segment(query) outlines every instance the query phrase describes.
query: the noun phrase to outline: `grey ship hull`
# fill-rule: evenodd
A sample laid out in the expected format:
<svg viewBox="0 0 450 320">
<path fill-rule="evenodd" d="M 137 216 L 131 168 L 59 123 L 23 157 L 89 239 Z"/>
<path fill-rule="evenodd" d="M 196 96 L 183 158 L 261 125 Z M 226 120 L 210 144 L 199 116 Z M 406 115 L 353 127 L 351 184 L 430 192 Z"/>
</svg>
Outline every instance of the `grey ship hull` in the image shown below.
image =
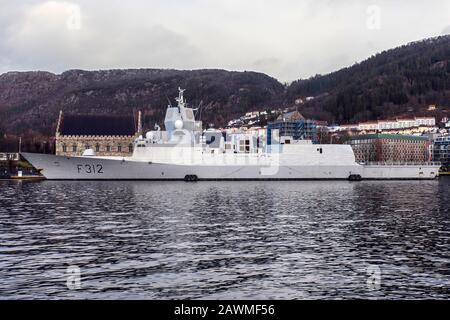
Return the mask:
<svg viewBox="0 0 450 320">
<path fill-rule="evenodd" d="M 40 169 L 45 178 L 52 180 L 184 180 L 188 176 L 194 176 L 199 180 L 331 180 L 335 179 L 346 180 L 352 175 L 358 175 L 365 179 L 435 179 L 438 171 L 438 166 L 362 166 L 357 164 L 353 165 L 295 165 L 291 166 L 281 165 L 268 175 L 264 173 L 266 168 L 254 165 L 182 165 L 134 161 L 127 159 L 109 159 L 97 157 L 71 157 L 41 154 L 22 153 L 25 159 L 29 161 L 36 169 Z"/>
</svg>

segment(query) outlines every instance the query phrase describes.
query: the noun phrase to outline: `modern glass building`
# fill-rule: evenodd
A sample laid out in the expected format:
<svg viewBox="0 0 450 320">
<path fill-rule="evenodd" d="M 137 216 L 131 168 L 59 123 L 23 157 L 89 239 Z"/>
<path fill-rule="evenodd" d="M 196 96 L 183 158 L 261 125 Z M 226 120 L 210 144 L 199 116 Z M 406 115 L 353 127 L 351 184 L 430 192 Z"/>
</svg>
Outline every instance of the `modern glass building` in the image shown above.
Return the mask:
<svg viewBox="0 0 450 320">
<path fill-rule="evenodd" d="M 297 110 L 292 112 L 286 113 L 280 116 L 276 121 L 268 123 L 267 128 L 267 145 L 272 145 L 272 130 L 279 130 L 279 137 L 291 137 L 295 140 L 310 140 L 314 143 L 318 142 L 317 141 L 317 128 L 316 121 L 312 120 L 308 120 L 303 117 Z"/>
<path fill-rule="evenodd" d="M 446 136 L 437 137 L 434 141 L 433 146 L 433 161 L 440 162 L 442 163 L 443 167 L 442 166 L 442 171 L 446 172 L 450 172 L 450 135 Z"/>
</svg>

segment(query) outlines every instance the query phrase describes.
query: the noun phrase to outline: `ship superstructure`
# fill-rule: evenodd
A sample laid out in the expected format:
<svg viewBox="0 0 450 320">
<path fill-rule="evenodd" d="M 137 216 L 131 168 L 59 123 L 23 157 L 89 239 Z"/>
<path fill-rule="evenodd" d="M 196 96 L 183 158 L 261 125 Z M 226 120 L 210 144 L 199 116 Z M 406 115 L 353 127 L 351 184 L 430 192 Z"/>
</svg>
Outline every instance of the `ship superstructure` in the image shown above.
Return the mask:
<svg viewBox="0 0 450 320">
<path fill-rule="evenodd" d="M 363 166 L 357 163 L 351 145 L 323 144 L 314 144 L 308 140 L 296 140 L 291 137 L 280 137 L 278 130 L 271 130 L 270 139 L 258 133 L 238 133 L 226 134 L 221 131 L 213 129 L 203 130 L 201 122 L 195 119 L 195 109 L 188 107 L 184 97 L 184 90 L 179 89 L 176 106 L 168 105 L 164 122 L 165 131 L 155 124 L 155 129 L 135 138 L 133 152 L 130 157 L 116 157 L 96 156 L 92 149 L 85 150 L 81 156 L 71 157 L 39 154 L 23 153 L 24 157 L 48 179 L 87 179 L 100 180 L 104 179 L 119 180 L 185 180 L 189 181 L 202 180 L 290 180 L 313 179 L 339 179 L 360 180 L 366 178 L 374 179 L 378 178 L 429 179 L 435 178 L 439 169 L 437 165 L 426 164 L 402 166 Z"/>
</svg>

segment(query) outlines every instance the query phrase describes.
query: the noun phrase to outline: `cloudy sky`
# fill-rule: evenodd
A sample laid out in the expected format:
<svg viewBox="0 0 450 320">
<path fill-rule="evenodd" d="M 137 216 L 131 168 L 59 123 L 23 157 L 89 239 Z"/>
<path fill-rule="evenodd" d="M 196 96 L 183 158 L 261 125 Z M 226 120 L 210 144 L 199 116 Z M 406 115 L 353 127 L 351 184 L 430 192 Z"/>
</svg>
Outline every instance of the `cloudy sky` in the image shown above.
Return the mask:
<svg viewBox="0 0 450 320">
<path fill-rule="evenodd" d="M 19 70 L 46 70 L 58 73 L 68 69 L 145 68 L 175 68 L 179 69 L 220 68 L 231 70 L 252 70 L 267 73 L 285 82 L 335 70 L 362 60 L 380 51 L 420 39 L 450 33 L 450 0 L 370 0 L 185 0 L 79 0 L 57 1 L 22 0 L 0 0 L 0 73 Z"/>
</svg>

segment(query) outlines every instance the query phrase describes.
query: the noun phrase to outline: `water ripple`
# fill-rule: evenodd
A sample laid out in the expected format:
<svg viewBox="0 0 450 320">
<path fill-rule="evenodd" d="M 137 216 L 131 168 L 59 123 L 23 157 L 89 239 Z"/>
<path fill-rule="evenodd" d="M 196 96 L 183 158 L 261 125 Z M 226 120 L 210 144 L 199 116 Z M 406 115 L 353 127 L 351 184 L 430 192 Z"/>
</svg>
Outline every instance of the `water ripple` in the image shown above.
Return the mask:
<svg viewBox="0 0 450 320">
<path fill-rule="evenodd" d="M 72 298 L 105 299 L 165 299 L 169 298 L 216 299 L 387 298 L 429 298 L 448 299 L 450 295 L 450 224 L 449 220 L 450 178 L 437 181 L 304 182 L 201 182 L 192 184 L 173 182 L 0 182 L 0 299 Z M 81 271 L 81 290 L 69 290 L 66 285 L 67 266 L 77 265 Z M 376 266 L 381 271 L 380 286 L 374 289 L 368 286 L 368 266 Z"/>
</svg>

